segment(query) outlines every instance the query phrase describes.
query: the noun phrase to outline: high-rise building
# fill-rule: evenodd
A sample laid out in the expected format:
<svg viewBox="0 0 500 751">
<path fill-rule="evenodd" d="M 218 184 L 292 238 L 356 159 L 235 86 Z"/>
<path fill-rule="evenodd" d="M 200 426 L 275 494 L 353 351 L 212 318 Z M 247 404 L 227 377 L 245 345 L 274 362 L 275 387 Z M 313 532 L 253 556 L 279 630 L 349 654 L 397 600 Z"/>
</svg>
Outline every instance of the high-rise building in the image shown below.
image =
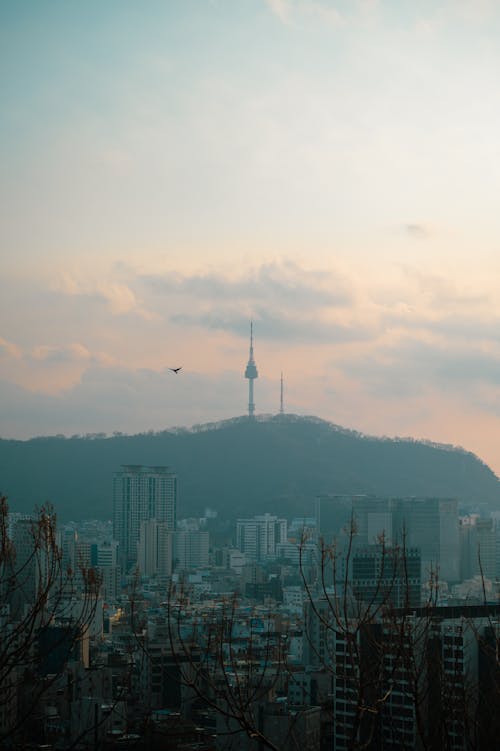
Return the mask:
<svg viewBox="0 0 500 751">
<path fill-rule="evenodd" d="M 174 554 L 176 562 L 176 571 L 205 568 L 209 563 L 209 532 L 201 530 L 184 530 L 175 532 L 174 547 Z"/>
<path fill-rule="evenodd" d="M 443 748 L 459 751 L 474 747 L 488 749 L 498 746 L 499 719 L 496 711 L 498 668 L 495 645 L 498 639 L 498 606 L 425 607 L 404 609 L 360 623 L 356 619 L 344 622 L 340 629 L 336 620 L 328 634 L 330 645 L 326 658 L 333 666 L 332 712 L 335 717 L 333 747 L 337 751 L 361 747 L 387 750 Z M 321 609 L 315 616 L 319 635 L 325 621 Z"/>
<path fill-rule="evenodd" d="M 482 518 L 475 514 L 460 518 L 460 577 L 462 581 L 475 577 L 479 577 L 493 581 L 498 577 L 500 570 L 498 566 L 499 538 L 499 530 L 497 521 L 493 518 Z"/>
<path fill-rule="evenodd" d="M 170 530 L 167 522 L 160 522 L 155 519 L 150 519 L 141 522 L 139 539 L 138 544 L 138 567 L 142 575 L 147 576 L 170 576 L 172 572 L 173 548 L 173 532 Z"/>
<path fill-rule="evenodd" d="M 407 548 L 420 548 L 422 575 L 422 584 L 428 581 L 431 574 L 447 582 L 458 582 L 460 578 L 459 529 L 458 504 L 455 499 L 428 497 L 383 498 L 367 496 L 357 496 L 352 498 L 352 507 L 356 525 L 356 543 L 364 545 L 377 544 L 382 534 L 386 545 L 400 544 Z"/>
<path fill-rule="evenodd" d="M 388 546 L 376 545 L 370 545 L 355 549 L 352 558 L 352 591 L 356 600 L 364 602 L 369 612 L 380 605 L 395 607 L 418 607 L 421 603 L 421 563 L 420 548 L 408 548 L 404 550 Z"/>
<path fill-rule="evenodd" d="M 128 568 L 137 561 L 137 545 L 139 541 L 141 522 L 153 519 L 166 523 L 168 530 L 174 531 L 176 527 L 177 483 L 177 476 L 166 466 L 157 466 L 125 465 L 114 475 L 113 490 L 113 533 L 120 546 L 120 560 Z"/>
<path fill-rule="evenodd" d="M 118 544 L 116 540 L 110 541 L 95 542 L 91 544 L 91 563 L 97 570 L 102 582 L 102 589 L 104 597 L 107 601 L 115 599 L 119 590 L 120 574 L 120 568 L 118 564 Z"/>
<path fill-rule="evenodd" d="M 287 521 L 267 513 L 250 519 L 238 519 L 236 532 L 237 538 L 236 545 L 239 550 L 245 554 L 248 561 L 262 561 L 276 558 L 278 544 L 283 544 L 287 542 Z"/>
<path fill-rule="evenodd" d="M 8 598 L 12 613 L 17 617 L 22 616 L 23 607 L 33 607 L 42 582 L 45 566 L 46 552 L 40 544 L 40 537 L 35 518 L 22 517 L 15 520 L 11 525 L 11 538 L 15 553 L 12 560 L 8 561 L 9 567 L 9 575 L 14 583 L 10 589 Z"/>
</svg>

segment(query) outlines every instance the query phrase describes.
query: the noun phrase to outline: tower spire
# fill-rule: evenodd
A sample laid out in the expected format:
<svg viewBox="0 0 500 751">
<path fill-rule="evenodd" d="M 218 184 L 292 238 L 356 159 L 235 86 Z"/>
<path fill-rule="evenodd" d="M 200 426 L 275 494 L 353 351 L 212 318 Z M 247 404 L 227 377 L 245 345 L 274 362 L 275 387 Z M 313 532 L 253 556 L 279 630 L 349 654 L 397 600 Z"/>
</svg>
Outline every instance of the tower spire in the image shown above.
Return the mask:
<svg viewBox="0 0 500 751">
<path fill-rule="evenodd" d="M 280 415 L 284 415 L 284 394 L 283 383 L 284 385 L 283 378 L 283 372 L 281 372 L 280 391 Z"/>
<path fill-rule="evenodd" d="M 245 377 L 249 382 L 249 390 L 248 413 L 250 419 L 254 418 L 255 408 L 253 393 L 253 382 L 258 376 L 257 366 L 255 365 L 253 349 L 253 320 L 250 323 L 250 337 L 249 358 L 245 372 Z"/>
</svg>

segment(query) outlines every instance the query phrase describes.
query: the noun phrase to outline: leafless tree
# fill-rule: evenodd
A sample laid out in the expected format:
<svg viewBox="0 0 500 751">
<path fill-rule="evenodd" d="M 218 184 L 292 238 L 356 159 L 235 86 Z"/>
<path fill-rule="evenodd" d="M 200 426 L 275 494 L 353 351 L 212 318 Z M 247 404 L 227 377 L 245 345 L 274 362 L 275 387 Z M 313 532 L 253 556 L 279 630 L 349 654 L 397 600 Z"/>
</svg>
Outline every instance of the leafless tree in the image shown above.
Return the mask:
<svg viewBox="0 0 500 751">
<path fill-rule="evenodd" d="M 182 589 L 171 588 L 167 605 L 168 643 L 178 665 L 180 679 L 202 705 L 216 713 L 218 739 L 225 738 L 224 748 L 242 747 L 241 734 L 252 741 L 256 748 L 266 748 L 277 751 L 279 746 L 263 731 L 262 704 L 272 698 L 278 689 L 284 673 L 284 643 L 282 634 L 276 631 L 271 611 L 264 613 L 248 608 L 245 615 L 246 632 L 239 636 L 237 632 L 241 620 L 238 597 L 221 598 L 206 609 L 198 607 L 190 610 L 186 592 Z"/>
<path fill-rule="evenodd" d="M 352 520 L 342 539 L 319 543 L 315 567 L 301 557 L 299 568 L 305 600 L 301 627 L 306 663 L 324 676 L 326 689 L 320 698 L 301 683 L 302 706 L 318 704 L 335 738 L 335 747 L 359 751 L 366 749 L 489 749 L 498 732 L 500 630 L 499 609 L 487 606 L 447 608 L 439 604 L 439 570 L 433 570 L 420 595 L 420 556 L 407 547 L 404 533 L 400 544 L 389 544 L 383 534 L 366 550 L 356 544 L 356 523 Z M 196 701 L 212 712 L 217 719 L 219 749 L 308 749 L 304 734 L 305 709 L 287 714 L 285 699 L 304 676 L 290 660 L 288 631 L 276 628 L 271 608 L 266 613 L 237 596 L 211 599 L 210 604 L 190 603 L 188 590 L 180 585 L 170 587 L 165 616 L 171 662 L 176 668 L 176 678 Z M 305 550 L 309 540 L 303 539 L 299 550 Z M 363 566 L 370 568 L 372 573 L 363 577 Z M 274 724 L 267 721 L 272 712 Z"/>
<path fill-rule="evenodd" d="M 32 516 L 19 519 L 17 532 L 13 536 L 9 528 L 9 511 L 6 497 L 0 497 L 0 621 L 1 629 L 0 652 L 0 746 L 17 745 L 27 734 L 30 723 L 44 694 L 57 678 L 57 674 L 50 674 L 44 664 L 52 654 L 57 653 L 59 661 L 66 662 L 74 655 L 76 649 L 82 650 L 86 643 L 88 627 L 94 616 L 100 585 L 99 578 L 93 569 L 65 570 L 61 551 L 57 544 L 56 533 L 56 518 L 52 508 L 45 506 L 37 510 Z"/>
</svg>

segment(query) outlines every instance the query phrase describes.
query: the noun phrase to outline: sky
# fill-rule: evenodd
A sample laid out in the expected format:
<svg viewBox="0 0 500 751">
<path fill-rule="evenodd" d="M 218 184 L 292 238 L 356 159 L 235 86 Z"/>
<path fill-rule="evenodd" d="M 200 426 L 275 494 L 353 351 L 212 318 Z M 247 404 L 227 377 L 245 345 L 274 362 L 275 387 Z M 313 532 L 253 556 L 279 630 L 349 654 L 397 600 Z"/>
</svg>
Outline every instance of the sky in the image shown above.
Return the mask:
<svg viewBox="0 0 500 751">
<path fill-rule="evenodd" d="M 476 453 L 500 475 L 500 96 L 500 5 L 494 0 L 262 0 L 85 0 L 2 0 L 0 16 L 0 437 L 25 439 L 36 435 L 137 432 L 193 425 L 246 414 L 249 389 L 243 375 L 248 356 L 249 321 L 255 321 L 256 414 L 278 413 L 282 371 L 286 412 L 316 416 L 371 435 L 405 436 L 462 446 Z"/>
</svg>

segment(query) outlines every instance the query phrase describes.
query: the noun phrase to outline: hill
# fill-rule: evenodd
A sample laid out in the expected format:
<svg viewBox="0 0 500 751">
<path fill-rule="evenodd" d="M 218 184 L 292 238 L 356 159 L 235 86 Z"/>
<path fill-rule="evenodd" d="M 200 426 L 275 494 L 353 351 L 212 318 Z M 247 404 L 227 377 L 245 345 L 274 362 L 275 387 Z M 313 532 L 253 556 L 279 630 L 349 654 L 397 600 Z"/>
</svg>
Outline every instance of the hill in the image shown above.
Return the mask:
<svg viewBox="0 0 500 751">
<path fill-rule="evenodd" d="M 314 497 L 320 494 L 365 494 L 455 497 L 471 509 L 480 505 L 500 509 L 500 482 L 491 470 L 472 453 L 454 447 L 402 439 L 375 438 L 344 429 L 319 419 L 288 415 L 281 417 L 260 417 L 254 421 L 242 418 L 185 429 L 135 435 L 52 437 L 37 438 L 26 441 L 0 440 L 0 491 L 8 496 L 11 510 L 30 512 L 35 505 L 51 501 L 62 519 L 110 518 L 112 514 L 112 475 L 122 464 L 169 465 L 179 477 L 179 516 L 200 516 L 207 507 L 217 510 L 219 518 L 228 519 L 269 511 L 287 516 L 312 514 Z"/>
</svg>

